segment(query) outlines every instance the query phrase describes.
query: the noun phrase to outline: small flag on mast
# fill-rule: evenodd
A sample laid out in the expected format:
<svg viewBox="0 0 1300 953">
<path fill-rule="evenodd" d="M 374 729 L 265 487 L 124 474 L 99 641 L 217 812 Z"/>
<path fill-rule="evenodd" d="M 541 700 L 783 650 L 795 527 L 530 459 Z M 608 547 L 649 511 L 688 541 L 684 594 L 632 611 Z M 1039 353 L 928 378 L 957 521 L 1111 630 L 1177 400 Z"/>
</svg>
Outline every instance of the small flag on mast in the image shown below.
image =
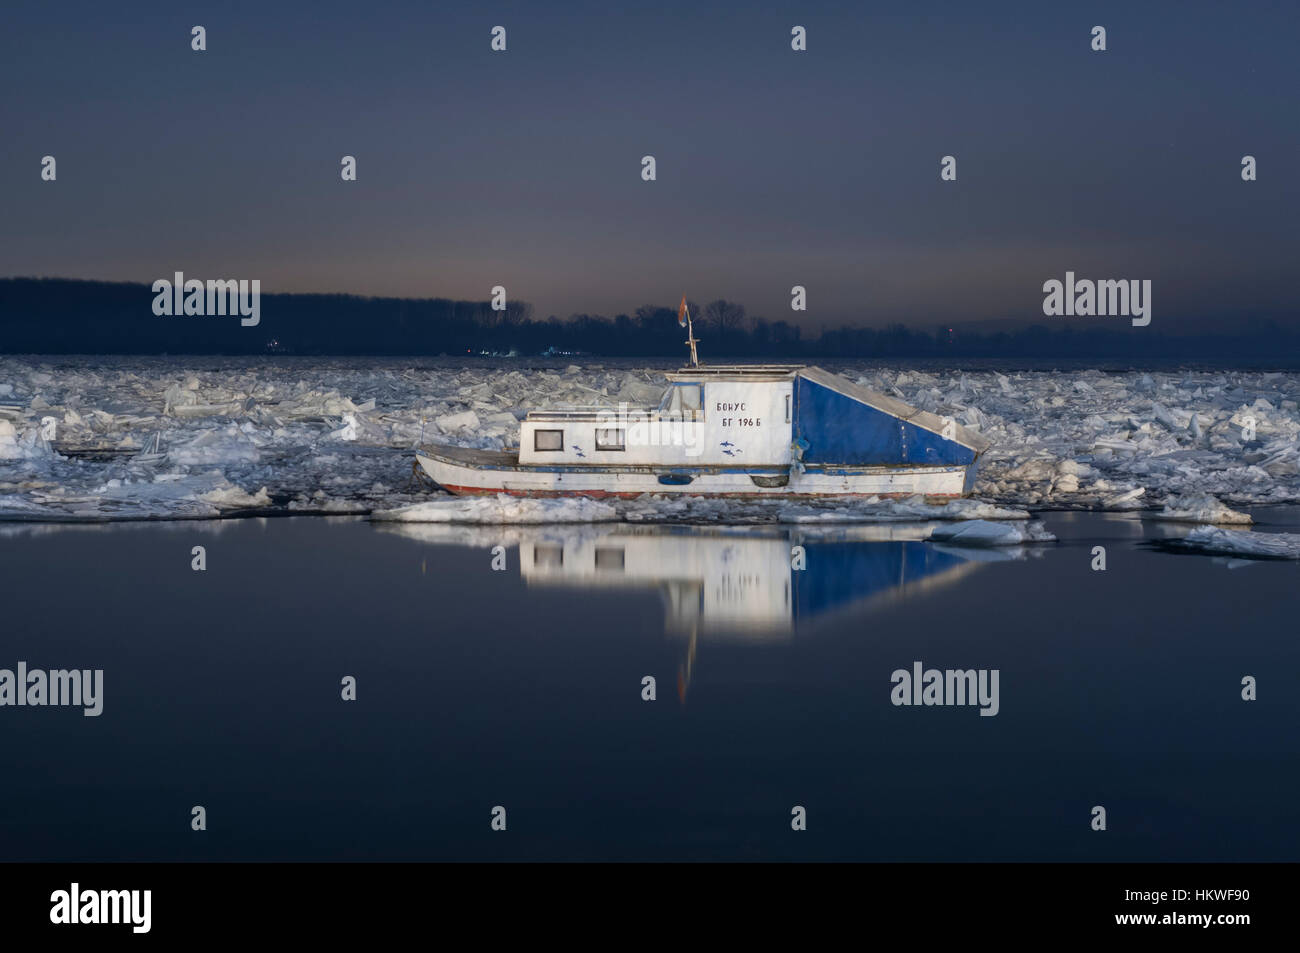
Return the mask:
<svg viewBox="0 0 1300 953">
<path fill-rule="evenodd" d="M 687 306 L 685 297 L 683 295 L 679 307 L 678 316 L 679 324 L 682 328 L 687 326 Z"/>
</svg>

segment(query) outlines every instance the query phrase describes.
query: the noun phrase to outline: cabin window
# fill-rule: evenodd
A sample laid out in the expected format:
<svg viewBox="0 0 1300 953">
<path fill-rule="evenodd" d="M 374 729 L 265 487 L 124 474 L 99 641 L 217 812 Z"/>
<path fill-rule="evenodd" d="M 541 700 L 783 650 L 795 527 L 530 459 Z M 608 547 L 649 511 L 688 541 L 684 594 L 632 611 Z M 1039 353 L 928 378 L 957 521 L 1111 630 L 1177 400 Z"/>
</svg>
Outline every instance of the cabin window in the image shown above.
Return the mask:
<svg viewBox="0 0 1300 953">
<path fill-rule="evenodd" d="M 791 395 L 787 394 L 785 397 L 785 423 L 791 423 Z"/>
<path fill-rule="evenodd" d="M 698 384 L 689 384 L 679 387 L 681 410 L 685 413 L 697 414 L 703 410 L 703 386 Z"/>
<path fill-rule="evenodd" d="M 623 571 L 625 567 L 625 552 L 623 548 L 606 548 L 595 549 L 595 568 L 598 570 Z"/>
<path fill-rule="evenodd" d="M 563 451 L 563 430 L 545 430 L 539 429 L 534 431 L 534 451 Z"/>
<path fill-rule="evenodd" d="M 703 385 L 699 384 L 678 384 L 671 387 L 660 406 L 660 411 L 675 416 L 679 415 L 685 419 L 703 419 L 704 400 Z"/>
<path fill-rule="evenodd" d="M 595 432 L 595 446 L 598 451 L 625 451 L 625 430 L 621 428 L 597 428 Z"/>
</svg>

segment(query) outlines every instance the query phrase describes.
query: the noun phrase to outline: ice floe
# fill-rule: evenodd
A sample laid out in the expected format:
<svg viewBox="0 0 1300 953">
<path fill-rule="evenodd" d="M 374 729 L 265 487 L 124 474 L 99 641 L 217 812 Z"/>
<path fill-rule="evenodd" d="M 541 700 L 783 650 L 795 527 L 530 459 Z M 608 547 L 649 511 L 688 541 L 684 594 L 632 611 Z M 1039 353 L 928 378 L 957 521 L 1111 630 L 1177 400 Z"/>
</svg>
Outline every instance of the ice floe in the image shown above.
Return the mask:
<svg viewBox="0 0 1300 953">
<path fill-rule="evenodd" d="M 148 478 L 113 477 L 81 494 L 42 485 L 21 496 L 0 492 L 0 520 L 103 521 L 149 519 L 203 519 L 216 518 L 247 510 L 268 508 L 273 503 L 264 486 L 252 494 L 227 480 L 219 470 L 203 473 L 161 473 Z"/>
<path fill-rule="evenodd" d="M 930 534 L 929 540 L 963 546 L 1015 546 L 1026 543 L 1051 542 L 1056 540 L 1056 536 L 1045 529 L 1040 521 L 1018 522 L 994 522 L 982 519 L 977 519 L 936 527 Z"/>
<path fill-rule="evenodd" d="M 1031 515 L 1027 510 L 985 503 L 972 499 L 961 499 L 940 503 L 927 503 L 920 495 L 901 500 L 890 500 L 877 497 L 832 497 L 794 502 L 776 497 L 769 499 L 742 500 L 681 496 L 647 495 L 617 504 L 624 519 L 630 522 L 720 522 L 733 523 L 766 522 L 805 524 L 868 523 L 899 521 L 988 519 L 1001 520 L 1025 520 Z"/>
<path fill-rule="evenodd" d="M 1287 559 L 1300 559 L 1300 534 L 1270 533 L 1224 529 L 1216 527 L 1198 527 L 1182 538 L 1165 542 L 1163 547 L 1215 555 L 1251 558 Z"/>
<path fill-rule="evenodd" d="M 503 494 L 489 497 L 457 497 L 409 505 L 398 509 L 375 511 L 371 516 L 372 520 L 398 522 L 431 523 L 503 524 L 513 525 L 604 522 L 619 520 L 619 514 L 613 506 L 596 500 L 581 498 L 521 498 Z"/>
<path fill-rule="evenodd" d="M 1180 497 L 1171 498 L 1167 501 L 1163 510 L 1148 514 L 1148 518 L 1181 522 L 1224 524 L 1252 524 L 1251 515 L 1231 509 L 1209 494 L 1190 494 Z"/>
<path fill-rule="evenodd" d="M 738 527 L 769 524 L 796 524 L 806 531 L 843 526 L 882 524 L 916 524 L 920 521 L 981 520 L 1026 521 L 1030 515 L 1028 511 L 982 503 L 968 499 L 928 504 L 919 496 L 903 500 L 882 500 L 877 498 L 835 497 L 793 505 L 785 500 L 737 500 L 648 494 L 630 499 L 591 500 L 566 498 L 529 499 L 500 494 L 491 496 L 446 498 L 373 513 L 371 518 L 382 521 L 435 522 L 494 524 L 581 523 L 614 520 L 646 524 L 671 523 L 710 524 Z"/>
</svg>

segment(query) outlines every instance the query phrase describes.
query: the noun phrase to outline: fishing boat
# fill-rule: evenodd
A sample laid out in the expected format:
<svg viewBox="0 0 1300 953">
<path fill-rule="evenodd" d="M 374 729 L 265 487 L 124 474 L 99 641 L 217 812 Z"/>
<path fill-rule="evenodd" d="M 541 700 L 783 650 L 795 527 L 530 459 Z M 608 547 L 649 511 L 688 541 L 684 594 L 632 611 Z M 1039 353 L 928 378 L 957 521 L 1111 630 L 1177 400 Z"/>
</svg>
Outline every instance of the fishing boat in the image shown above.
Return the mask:
<svg viewBox="0 0 1300 953">
<path fill-rule="evenodd" d="M 918 409 L 813 365 L 699 365 L 692 329 L 689 337 L 692 365 L 667 375 L 667 387 L 656 408 L 604 407 L 530 411 L 520 423 L 519 446 L 499 451 L 441 445 L 423 446 L 417 452 L 417 465 L 437 484 L 453 494 L 507 494 L 529 496 L 635 497 L 646 493 L 722 497 L 923 496 L 945 498 L 967 495 L 974 485 L 978 460 L 991 444 L 978 433 L 949 419 Z"/>
</svg>

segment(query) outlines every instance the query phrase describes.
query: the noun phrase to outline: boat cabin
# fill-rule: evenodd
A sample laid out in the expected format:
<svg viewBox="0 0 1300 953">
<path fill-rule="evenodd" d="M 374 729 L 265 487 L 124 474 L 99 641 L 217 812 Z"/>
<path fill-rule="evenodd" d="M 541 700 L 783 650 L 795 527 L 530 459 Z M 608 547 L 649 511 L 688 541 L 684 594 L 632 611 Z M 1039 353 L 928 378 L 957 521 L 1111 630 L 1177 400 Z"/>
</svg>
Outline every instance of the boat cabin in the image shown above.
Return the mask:
<svg viewBox="0 0 1300 953">
<path fill-rule="evenodd" d="M 946 419 L 869 390 L 821 368 L 796 365 L 721 365 L 686 368 L 668 375 L 668 385 L 657 408 L 612 407 L 530 412 L 521 423 L 519 464 L 539 467 L 582 464 L 605 466 L 782 467 L 793 463 L 831 465 L 970 465 L 989 444 L 981 435 Z"/>
<path fill-rule="evenodd" d="M 764 466 L 789 464 L 795 366 L 750 365 L 730 367 L 691 368 L 667 375 L 669 383 L 657 407 L 648 408 L 620 406 L 577 410 L 530 412 L 521 424 L 520 463 L 534 465 L 587 463 L 609 465 L 744 465 L 747 457 Z"/>
</svg>

